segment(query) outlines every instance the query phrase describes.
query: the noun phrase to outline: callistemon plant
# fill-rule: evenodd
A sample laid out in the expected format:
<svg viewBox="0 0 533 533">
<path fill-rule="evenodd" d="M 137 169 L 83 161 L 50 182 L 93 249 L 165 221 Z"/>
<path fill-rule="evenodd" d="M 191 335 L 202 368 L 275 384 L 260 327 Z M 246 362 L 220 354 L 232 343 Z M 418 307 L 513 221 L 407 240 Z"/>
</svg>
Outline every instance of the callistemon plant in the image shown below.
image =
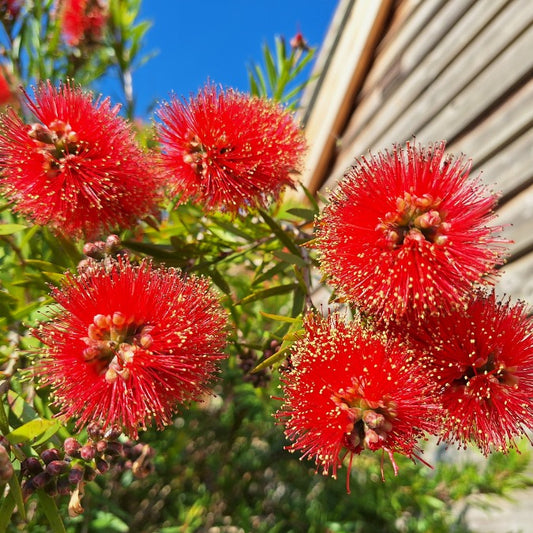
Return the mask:
<svg viewBox="0 0 533 533">
<path fill-rule="evenodd" d="M 36 364 L 35 372 L 44 385 L 50 385 L 61 415 L 66 419 L 76 418 L 78 428 L 94 421 L 105 427 L 118 426 L 133 437 L 153 422 L 160 428 L 170 423 L 173 414 L 179 406 L 191 400 L 200 400 L 209 390 L 208 386 L 218 372 L 218 362 L 225 357 L 223 350 L 226 340 L 226 315 L 207 279 L 184 275 L 172 268 L 154 267 L 148 260 L 135 265 L 120 257 L 112 263 L 100 262 L 86 268 L 78 276 L 68 274 L 61 288 L 53 288 L 52 295 L 58 307 L 34 333 L 44 346 L 44 352 Z"/>
<path fill-rule="evenodd" d="M 491 225 L 497 197 L 477 179 L 470 176 L 470 162 L 446 155 L 444 142 L 426 148 L 408 144 L 405 148 L 395 147 L 390 151 L 360 159 L 347 173 L 332 194 L 329 203 L 318 220 L 316 245 L 319 255 L 320 265 L 328 280 L 343 298 L 378 320 L 423 320 L 427 315 L 445 313 L 464 302 L 474 283 L 488 283 L 492 281 L 496 266 L 503 262 L 504 241 L 497 236 L 500 227 Z"/>
<path fill-rule="evenodd" d="M 0 165 L 2 169 L 1 187 L 4 193 L 14 204 L 14 210 L 38 224 L 50 226 L 55 232 L 71 237 L 96 237 L 107 230 L 131 227 L 155 209 L 163 183 L 155 172 L 149 158 L 136 143 L 131 125 L 118 115 L 120 106 L 111 107 L 110 99 L 93 99 L 93 95 L 68 82 L 55 88 L 49 81 L 38 84 L 33 100 L 25 91 L 26 103 L 38 121 L 26 124 L 12 108 L 0 118 Z"/>
<path fill-rule="evenodd" d="M 319 204 L 304 187 L 281 204 L 284 189 L 297 188 L 307 146 L 296 114 L 303 70 L 313 56 L 301 32 L 289 44 L 278 37 L 273 54 L 265 46 L 265 68 L 250 68 L 250 94 L 208 83 L 187 99 L 172 97 L 156 107 L 154 121 L 136 120 L 133 70 L 143 63 L 142 43 L 150 23 L 137 20 L 141 0 L 49 0 L 0 2 L 0 106 L 0 193 L 6 201 L 0 208 L 0 490 L 0 530 L 69 532 L 82 523 L 78 517 L 63 526 L 61 513 L 75 517 L 85 511 L 83 529 L 213 531 L 221 527 L 246 531 L 323 531 L 328 530 L 447 531 L 448 517 L 434 527 L 433 517 L 450 509 L 456 493 L 475 492 L 498 468 L 488 460 L 486 478 L 443 467 L 428 475 L 423 444 L 427 436 L 446 445 L 475 445 L 485 454 L 519 447 L 518 438 L 533 428 L 533 332 L 526 305 L 499 301 L 482 286 L 492 284 L 505 256 L 505 242 L 493 220 L 497 196 L 470 172 L 470 161 L 446 155 L 444 141 L 424 147 L 412 143 L 360 159 L 344 176 L 321 214 Z M 125 110 L 82 87 L 109 87 L 107 76 L 116 76 Z M 314 290 L 330 283 L 342 310 L 317 309 Z M 345 468 L 347 490 L 357 485 L 358 497 L 343 500 L 344 484 L 306 475 L 313 469 L 335 477 Z M 515 461 L 511 475 L 497 478 L 489 490 L 498 492 L 516 482 L 520 468 Z M 320 283 L 312 273 L 318 266 L 324 275 Z M 57 502 L 53 498 L 69 495 L 71 503 Z M 294 456 L 311 460 L 302 468 Z"/>
<path fill-rule="evenodd" d="M 181 201 L 192 200 L 208 211 L 220 210 L 235 213 L 265 206 L 277 199 L 281 191 L 288 186 L 294 186 L 296 173 L 300 171 L 305 142 L 303 135 L 291 113 L 272 101 L 247 95 L 233 90 L 222 91 L 213 85 L 208 85 L 187 102 L 174 98 L 168 103 L 164 103 L 156 112 L 160 121 L 157 128 L 162 150 L 161 159 L 162 168 L 168 173 L 173 192 Z"/>
<path fill-rule="evenodd" d="M 396 473 L 397 469 L 393 454 L 397 453 L 416 459 L 420 452 L 417 443 L 426 431 L 437 431 L 440 409 L 434 398 L 433 384 L 417 361 L 418 354 L 411 351 L 399 341 L 367 330 L 357 321 L 345 322 L 337 313 L 324 318 L 312 312 L 305 317 L 303 335 L 295 343 L 291 351 L 291 368 L 282 377 L 283 406 L 276 415 L 284 426 L 287 437 L 293 441 L 288 450 L 301 452 L 303 456 L 313 459 L 324 474 L 332 473 L 334 477 L 345 456 L 351 457 L 347 477 L 347 486 L 349 491 L 349 474 L 353 456 L 366 450 L 387 453 Z"/>
</svg>

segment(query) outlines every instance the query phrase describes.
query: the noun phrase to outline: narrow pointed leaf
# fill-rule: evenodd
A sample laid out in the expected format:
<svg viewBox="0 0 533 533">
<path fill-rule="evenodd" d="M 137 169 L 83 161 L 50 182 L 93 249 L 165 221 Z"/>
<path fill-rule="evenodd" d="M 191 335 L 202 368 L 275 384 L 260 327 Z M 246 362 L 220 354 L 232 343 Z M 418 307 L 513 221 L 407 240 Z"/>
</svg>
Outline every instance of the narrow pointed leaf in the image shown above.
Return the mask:
<svg viewBox="0 0 533 533">
<path fill-rule="evenodd" d="M 271 88 L 277 87 L 278 76 L 272 54 L 267 44 L 263 45 L 263 52 L 268 80 Z"/>
<path fill-rule="evenodd" d="M 269 216 L 266 212 L 262 211 L 261 210 L 261 214 L 264 220 L 267 224 L 272 230 L 278 238 L 290 251 L 296 255 L 301 255 L 298 247 L 296 244 L 276 221 Z"/>
<path fill-rule="evenodd" d="M 0 235 L 10 235 L 16 233 L 25 229 L 27 229 L 28 226 L 20 224 L 12 223 L 9 223 L 5 224 L 0 224 Z"/>
<path fill-rule="evenodd" d="M 279 361 L 286 357 L 286 356 L 289 351 L 290 347 L 287 347 L 280 350 L 257 365 L 250 373 L 255 373 L 270 367 L 277 363 Z"/>
<path fill-rule="evenodd" d="M 26 509 L 24 504 L 22 492 L 21 488 L 20 483 L 17 476 L 13 475 L 8 482 L 10 487 L 10 491 L 13 496 L 15 502 L 19 513 L 24 521 L 26 519 Z"/>
<path fill-rule="evenodd" d="M 277 263 L 275 266 L 260 274 L 252 281 L 252 286 L 257 285 L 263 282 L 271 279 L 277 274 L 284 272 L 289 266 L 287 263 Z"/>
<path fill-rule="evenodd" d="M 281 285 L 257 291 L 247 296 L 240 301 L 239 304 L 244 305 L 260 300 L 262 300 L 274 296 L 288 293 L 299 287 L 299 283 L 293 283 L 291 284 Z"/>
<path fill-rule="evenodd" d="M 292 208 L 287 210 L 287 212 L 297 217 L 309 222 L 313 221 L 316 213 L 316 211 L 312 209 L 300 208 Z"/>
<path fill-rule="evenodd" d="M 53 498 L 46 493 L 43 489 L 39 489 L 37 493 L 39 500 L 40 505 L 46 516 L 51 527 L 51 533 L 66 533 L 64 525 L 60 515 L 56 504 Z"/>
<path fill-rule="evenodd" d="M 11 491 L 4 497 L 0 507 L 0 533 L 5 533 L 10 522 L 11 516 L 15 508 L 16 504 L 15 500 Z"/>
<path fill-rule="evenodd" d="M 260 314 L 265 317 L 274 320 L 283 322 L 294 323 L 298 321 L 300 319 L 282 315 L 278 315 L 269 313 L 262 311 L 260 311 Z"/>
<path fill-rule="evenodd" d="M 289 253 L 281 251 L 274 251 L 273 254 L 275 256 L 279 259 L 293 265 L 296 265 L 304 268 L 308 266 L 304 259 L 299 255 Z"/>
</svg>

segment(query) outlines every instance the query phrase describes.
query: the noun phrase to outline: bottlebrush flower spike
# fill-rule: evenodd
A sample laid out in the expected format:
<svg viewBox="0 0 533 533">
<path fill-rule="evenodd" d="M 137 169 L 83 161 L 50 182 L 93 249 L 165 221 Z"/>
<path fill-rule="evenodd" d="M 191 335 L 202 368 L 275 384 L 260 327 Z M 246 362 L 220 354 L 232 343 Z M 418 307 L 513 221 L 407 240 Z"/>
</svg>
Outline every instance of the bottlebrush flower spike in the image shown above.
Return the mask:
<svg viewBox="0 0 533 533">
<path fill-rule="evenodd" d="M 35 364 L 35 371 L 44 385 L 50 385 L 61 415 L 66 418 L 77 418 L 78 428 L 97 421 L 104 427 L 122 426 L 125 432 L 134 438 L 153 421 L 159 429 L 171 422 L 171 416 L 180 404 L 201 398 L 208 390 L 208 385 L 218 371 L 218 361 L 224 357 L 226 316 L 206 279 L 183 275 L 171 268 L 155 268 L 147 260 L 136 266 L 120 258 L 109 266 L 99 262 L 78 276 L 68 275 L 66 283 L 60 288 L 53 288 L 52 295 L 60 308 L 33 333 L 44 345 L 43 358 Z"/>
<path fill-rule="evenodd" d="M 286 435 L 292 442 L 288 450 L 303 452 L 303 457 L 313 458 L 326 476 L 331 471 L 334 477 L 345 456 L 350 455 L 350 466 L 347 473 L 347 488 L 349 492 L 349 475 L 354 454 L 359 454 L 366 449 L 373 451 L 381 450 L 389 455 L 396 473 L 397 467 L 392 454 L 397 453 L 418 459 L 417 440 L 427 431 L 436 431 L 438 421 L 439 409 L 434 400 L 431 382 L 427 380 L 423 369 L 415 364 L 413 356 L 400 342 L 366 331 L 358 322 L 344 323 L 336 313 L 326 319 L 310 313 L 304 321 L 305 334 L 295 344 L 291 353 L 292 368 L 283 375 L 282 382 L 284 405 L 275 415 L 285 426 Z"/>
<path fill-rule="evenodd" d="M 475 282 L 492 283 L 495 266 L 503 262 L 506 241 L 495 236 L 502 228 L 488 225 L 493 220 L 496 198 L 478 180 L 469 176 L 471 163 L 444 155 L 445 142 L 426 148 L 418 147 L 408 144 L 405 149 L 396 146 L 392 151 L 361 159 L 346 175 L 334 192 L 317 225 L 317 245 L 321 267 L 340 294 L 367 313 L 385 321 L 401 317 L 420 320 L 429 315 L 449 311 L 462 302 Z"/>
<path fill-rule="evenodd" d="M 431 319 L 415 338 L 424 345 L 429 353 L 427 360 L 428 369 L 438 384 L 442 403 L 447 415 L 442 434 L 444 440 L 461 444 L 474 443 L 486 455 L 492 451 L 505 451 L 514 445 L 514 438 L 533 430 L 533 323 L 524 304 L 497 301 L 494 293 L 487 294 L 477 291 L 471 297 L 465 308 L 457 309 L 451 315 Z"/>
<path fill-rule="evenodd" d="M 15 98 L 12 91 L 9 83 L 4 72 L 3 71 L 4 69 L 0 67 L 0 106 L 4 106 L 15 101 Z"/>
<path fill-rule="evenodd" d="M 78 46 L 81 44 L 94 44 L 100 40 L 108 18 L 107 6 L 100 0 L 59 0 L 58 8 L 60 16 L 61 32 L 66 43 L 70 46 Z"/>
<path fill-rule="evenodd" d="M 130 125 L 118 115 L 119 106 L 111 107 L 109 99 L 93 101 L 93 96 L 67 83 L 56 88 L 46 81 L 35 89 L 35 102 L 24 92 L 28 106 L 39 122 L 26 125 L 12 109 L 0 118 L 0 165 L 2 169 L 1 187 L 8 198 L 16 204 L 14 209 L 38 224 L 49 225 L 54 231 L 73 237 L 84 236 L 90 240 L 105 232 L 135 225 L 139 218 L 153 211 L 161 185 L 148 156 L 136 145 Z"/>
<path fill-rule="evenodd" d="M 161 161 L 163 166 L 169 174 L 174 193 L 183 201 L 191 200 L 200 204 L 208 211 L 219 209 L 232 213 L 257 207 L 265 207 L 269 201 L 278 197 L 283 188 L 294 185 L 291 174 L 299 170 L 305 143 L 302 133 L 294 121 L 291 114 L 272 102 L 231 90 L 221 91 L 209 84 L 194 98 L 187 102 L 174 98 L 156 111 L 159 118 L 158 133 L 162 149 Z"/>
</svg>

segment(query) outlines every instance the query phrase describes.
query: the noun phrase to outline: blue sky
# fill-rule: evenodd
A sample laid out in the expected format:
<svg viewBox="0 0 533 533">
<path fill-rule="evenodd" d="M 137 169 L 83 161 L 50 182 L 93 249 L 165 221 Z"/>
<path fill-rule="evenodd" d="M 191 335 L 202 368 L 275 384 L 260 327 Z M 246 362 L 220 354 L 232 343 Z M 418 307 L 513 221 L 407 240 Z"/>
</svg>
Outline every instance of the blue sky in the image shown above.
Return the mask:
<svg viewBox="0 0 533 533">
<path fill-rule="evenodd" d="M 172 92 L 179 96 L 188 97 L 198 91 L 208 79 L 218 84 L 244 91 L 248 90 L 247 64 L 262 61 L 262 45 L 266 42 L 273 45 L 275 35 L 282 35 L 288 40 L 300 30 L 311 46 L 319 46 L 323 40 L 337 4 L 335 0 L 143 0 L 141 18 L 151 20 L 153 24 L 147 35 L 145 50 L 159 53 L 134 73 L 134 90 L 137 96 L 137 115 L 145 116 L 152 104 L 159 100 L 167 100 Z"/>
</svg>

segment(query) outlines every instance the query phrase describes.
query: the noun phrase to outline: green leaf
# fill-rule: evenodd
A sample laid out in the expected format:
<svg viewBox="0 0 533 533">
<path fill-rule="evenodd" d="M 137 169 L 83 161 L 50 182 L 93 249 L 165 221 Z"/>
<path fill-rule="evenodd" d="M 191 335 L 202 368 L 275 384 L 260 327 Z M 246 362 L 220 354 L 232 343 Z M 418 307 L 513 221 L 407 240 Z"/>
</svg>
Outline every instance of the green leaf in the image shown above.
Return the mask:
<svg viewBox="0 0 533 533">
<path fill-rule="evenodd" d="M 26 520 L 26 510 L 23 499 L 21 487 L 17 476 L 13 475 L 8 482 L 10 487 L 10 491 L 13 496 L 15 502 L 17 506 L 19 514 L 20 514 L 23 520 Z"/>
<path fill-rule="evenodd" d="M 271 87 L 273 89 L 277 86 L 278 76 L 272 54 L 267 44 L 263 45 L 263 52 L 267 74 L 268 80 Z"/>
<path fill-rule="evenodd" d="M 273 251 L 273 255 L 282 260 L 290 264 L 299 266 L 305 268 L 308 266 L 304 259 L 299 255 L 291 254 L 286 252 L 280 251 Z"/>
<path fill-rule="evenodd" d="M 248 69 L 248 76 L 250 88 L 250 92 L 252 96 L 256 96 L 258 97 L 260 96 L 259 87 L 255 79 L 252 71 Z"/>
<path fill-rule="evenodd" d="M 248 242 L 254 241 L 254 237 L 253 237 L 234 225 L 223 220 L 213 218 L 212 221 L 218 226 L 228 232 L 236 236 L 240 237 L 244 239 Z"/>
<path fill-rule="evenodd" d="M 211 268 L 207 273 L 211 278 L 214 283 L 227 295 L 231 295 L 231 289 L 229 285 L 225 279 L 216 268 Z"/>
<path fill-rule="evenodd" d="M 35 447 L 39 446 L 45 443 L 54 435 L 60 430 L 62 426 L 58 422 L 54 420 L 52 425 L 47 429 L 44 431 L 40 438 L 36 440 L 33 444 L 34 448 Z"/>
<path fill-rule="evenodd" d="M 278 71 L 281 71 L 285 62 L 286 56 L 287 58 L 285 39 L 282 37 L 277 36 L 275 39 L 275 46 L 277 62 L 277 67 Z"/>
<path fill-rule="evenodd" d="M 42 271 L 49 271 L 62 273 L 64 271 L 64 267 L 59 266 L 47 261 L 31 259 L 26 260 L 26 264 L 35 268 Z"/>
<path fill-rule="evenodd" d="M 60 273 L 43 271 L 42 274 L 43 276 L 56 285 L 61 285 L 65 278 L 65 275 Z"/>
<path fill-rule="evenodd" d="M 4 498 L 0 507 L 0 533 L 5 533 L 9 524 L 11 516 L 14 510 L 16 503 L 12 492 L 9 492 Z"/>
<path fill-rule="evenodd" d="M 283 348 L 257 365 L 250 373 L 255 373 L 270 367 L 282 359 L 285 358 L 290 349 L 290 346 L 286 346 L 288 347 Z"/>
<path fill-rule="evenodd" d="M 255 278 L 254 278 L 252 282 L 252 286 L 257 285 L 265 281 L 272 279 L 276 275 L 285 271 L 289 267 L 289 263 L 280 262 L 275 265 L 271 268 L 264 272 L 260 274 Z"/>
<path fill-rule="evenodd" d="M 35 410 L 19 395 L 15 392 L 11 390 L 7 391 L 7 404 L 9 408 L 9 412 L 15 416 L 19 420 L 23 422 L 30 421 L 34 419 L 38 416 Z"/>
<path fill-rule="evenodd" d="M 37 494 L 39 499 L 40 505 L 46 516 L 48 520 L 51 527 L 51 531 L 54 533 L 66 533 L 64 525 L 60 515 L 56 504 L 53 498 L 46 493 L 43 489 L 38 489 Z"/>
<path fill-rule="evenodd" d="M 285 322 L 292 323 L 298 322 L 299 318 L 288 317 L 283 315 L 279 315 L 268 313 L 260 310 L 260 314 L 265 317 L 273 320 Z"/>
<path fill-rule="evenodd" d="M 32 420 L 13 430 L 5 436 L 11 444 L 17 444 L 30 441 L 41 435 L 52 427 L 58 425 L 57 421 L 45 420 L 40 418 Z"/>
<path fill-rule="evenodd" d="M 280 225 L 265 212 L 261 210 L 261 215 L 267 224 L 278 238 L 290 251 L 296 255 L 301 255 L 299 249 L 297 245 L 281 227 Z"/>
<path fill-rule="evenodd" d="M 254 65 L 255 74 L 257 79 L 260 91 L 258 95 L 258 96 L 267 98 L 268 92 L 262 70 L 258 65 Z"/>
<path fill-rule="evenodd" d="M 16 320 L 20 320 L 28 316 L 32 312 L 54 301 L 52 298 L 45 298 L 47 299 L 38 300 L 30 304 L 16 310 L 13 314 L 13 318 Z"/>
<path fill-rule="evenodd" d="M 313 210 L 316 216 L 320 213 L 320 208 L 315 198 L 311 192 L 302 184 L 300 184 L 301 187 L 304 193 L 311 204 Z"/>
<path fill-rule="evenodd" d="M 297 76 L 313 58 L 316 52 L 316 48 L 310 48 L 305 56 L 301 56 L 301 60 L 299 61 L 297 65 L 294 65 L 292 71 L 293 77 Z M 313 76 L 303 84 L 307 84 L 310 80 L 315 78 L 317 76 Z"/>
<path fill-rule="evenodd" d="M 104 531 L 121 533 L 126 532 L 129 530 L 129 526 L 118 517 L 110 512 L 98 511 L 95 518 L 91 524 L 92 528 L 96 531 Z"/>
<path fill-rule="evenodd" d="M 316 212 L 314 209 L 300 208 L 291 208 L 287 210 L 287 212 L 293 215 L 306 221 L 312 222 L 313 221 L 316 214 Z"/>
<path fill-rule="evenodd" d="M 159 260 L 164 260 L 168 258 L 174 258 L 175 256 L 173 249 L 166 245 L 159 245 L 155 244 L 131 241 L 123 241 L 123 245 L 129 249 L 133 250 L 133 251 L 145 254 Z"/>
<path fill-rule="evenodd" d="M 18 299 L 10 294 L 6 291 L 4 290 L 0 290 L 0 301 L 7 304 L 16 304 L 18 301 Z"/>
<path fill-rule="evenodd" d="M 16 233 L 25 229 L 27 229 L 28 226 L 20 224 L 13 223 L 10 223 L 6 224 L 0 224 L 0 235 L 10 235 Z"/>
<path fill-rule="evenodd" d="M 257 291 L 247 296 L 238 302 L 238 304 L 245 305 L 255 301 L 262 300 L 274 296 L 289 293 L 299 287 L 299 283 L 293 283 L 291 284 L 281 285 Z"/>
<path fill-rule="evenodd" d="M 306 297 L 307 293 L 302 290 L 298 290 L 294 292 L 293 303 L 291 314 L 294 316 L 299 316 L 303 312 L 306 301 Z"/>
</svg>

